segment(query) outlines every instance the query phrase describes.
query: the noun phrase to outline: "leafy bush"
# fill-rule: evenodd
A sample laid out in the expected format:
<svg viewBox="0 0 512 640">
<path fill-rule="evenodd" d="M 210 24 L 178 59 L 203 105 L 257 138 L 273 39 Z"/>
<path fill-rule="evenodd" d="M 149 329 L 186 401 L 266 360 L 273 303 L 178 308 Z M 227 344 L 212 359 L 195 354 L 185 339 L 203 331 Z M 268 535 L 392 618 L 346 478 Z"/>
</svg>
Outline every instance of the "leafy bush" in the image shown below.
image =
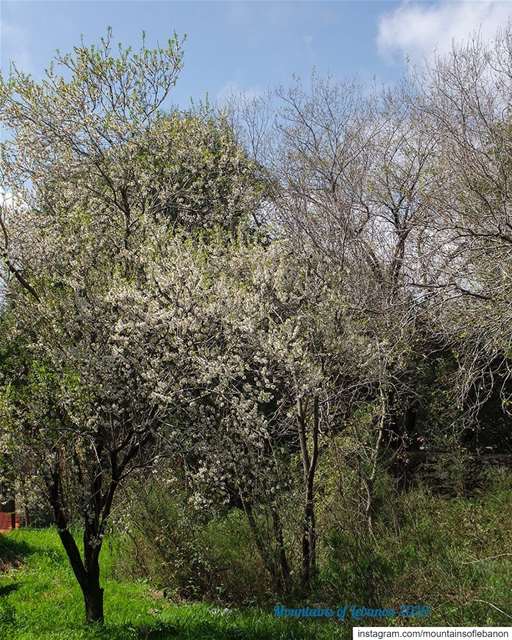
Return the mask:
<svg viewBox="0 0 512 640">
<path fill-rule="evenodd" d="M 393 582 L 397 568 L 391 558 L 371 544 L 370 540 L 347 535 L 332 531 L 327 539 L 327 545 L 330 551 L 325 564 L 321 571 L 318 582 L 318 586 L 323 600 L 334 606 L 346 603 L 359 604 L 371 607 L 380 607 L 382 602 Z"/>
<path fill-rule="evenodd" d="M 487 473 L 487 481 L 476 496 L 453 498 L 436 495 L 420 488 L 398 495 L 390 494 L 385 510 L 376 524 L 374 537 L 360 530 L 357 536 L 333 528 L 326 538 L 323 561 L 317 584 L 316 598 L 323 602 L 397 608 L 404 604 L 424 604 L 433 608 L 427 624 L 509 624 L 512 601 L 510 586 L 512 578 L 512 556 L 508 551 L 512 545 L 512 533 L 508 524 L 512 517 L 512 474 L 505 470 L 493 470 Z M 389 512 L 395 511 L 394 527 L 390 527 Z M 333 519 L 339 520 L 342 515 L 333 513 Z"/>
<path fill-rule="evenodd" d="M 205 598 L 212 601 L 249 604 L 266 600 L 269 586 L 268 579 L 253 542 L 244 514 L 236 509 L 222 515 L 208 515 L 192 508 L 186 497 L 178 492 L 171 492 L 155 483 L 144 495 L 144 500 L 139 499 L 134 502 L 128 534 L 116 552 L 115 570 L 118 575 L 147 578 L 170 597 L 193 599 Z"/>
</svg>

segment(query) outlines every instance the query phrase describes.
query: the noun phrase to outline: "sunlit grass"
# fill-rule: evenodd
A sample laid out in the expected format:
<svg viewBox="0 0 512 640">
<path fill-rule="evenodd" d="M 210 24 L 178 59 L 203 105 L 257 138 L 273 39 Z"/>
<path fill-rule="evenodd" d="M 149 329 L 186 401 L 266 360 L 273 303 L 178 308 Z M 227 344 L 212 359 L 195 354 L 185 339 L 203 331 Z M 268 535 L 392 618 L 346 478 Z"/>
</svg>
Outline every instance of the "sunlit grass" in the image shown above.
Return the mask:
<svg viewBox="0 0 512 640">
<path fill-rule="evenodd" d="M 95 638 L 113 640 L 148 639 L 203 640 L 294 640 L 343 638 L 343 627 L 331 621 L 320 623 L 276 619 L 271 613 L 257 610 L 240 611 L 217 608 L 202 604 L 172 604 L 151 590 L 150 586 L 142 582 L 119 582 L 112 578 L 109 571 L 110 563 L 108 543 L 104 549 L 104 564 L 107 569 L 103 578 L 105 590 L 105 614 L 107 622 L 104 628 L 95 629 L 83 625 L 83 607 L 80 593 L 55 531 L 51 529 L 35 530 L 24 529 L 0 538 L 0 553 L 23 558 L 23 566 L 0 576 L 0 637 L 15 640 L 87 640 Z"/>
<path fill-rule="evenodd" d="M 81 594 L 55 530 L 49 529 L 36 530 L 22 529 L 0 537 L 0 557 L 8 570 L 0 575 L 0 640 L 136 640 L 349 640 L 353 625 L 461 625 L 510 626 L 512 606 L 512 572 L 510 520 L 512 516 L 512 493 L 508 484 L 494 489 L 481 498 L 448 500 L 411 494 L 405 498 L 410 505 L 402 505 L 404 514 L 400 535 L 382 532 L 379 545 L 380 563 L 391 575 L 390 592 L 379 606 L 422 603 L 432 607 L 432 613 L 425 619 L 347 620 L 343 624 L 334 620 L 314 621 L 277 619 L 269 609 L 231 609 L 199 603 L 169 602 L 147 582 L 116 579 L 113 570 L 116 554 L 127 552 L 122 544 L 111 545 L 108 539 L 102 552 L 103 584 L 105 591 L 105 627 L 95 628 L 83 624 L 84 611 Z M 346 541 L 341 547 L 338 566 L 346 573 L 358 571 L 357 557 L 351 559 Z M 332 596 L 345 604 L 348 574 L 338 575 L 338 588 Z M 321 603 L 309 602 L 309 606 L 325 606 Z M 359 606 L 368 605 L 354 596 Z M 377 571 L 376 580 L 385 579 Z"/>
</svg>

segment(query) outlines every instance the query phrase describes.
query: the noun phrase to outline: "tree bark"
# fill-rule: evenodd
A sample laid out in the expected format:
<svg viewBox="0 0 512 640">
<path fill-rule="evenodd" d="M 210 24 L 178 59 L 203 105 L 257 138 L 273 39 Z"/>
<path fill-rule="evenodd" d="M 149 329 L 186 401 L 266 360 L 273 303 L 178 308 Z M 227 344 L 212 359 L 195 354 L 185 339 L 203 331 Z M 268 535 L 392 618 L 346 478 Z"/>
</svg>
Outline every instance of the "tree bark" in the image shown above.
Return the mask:
<svg viewBox="0 0 512 640">
<path fill-rule="evenodd" d="M 86 618 L 86 623 L 103 623 L 104 619 L 103 600 L 104 591 L 99 584 L 99 580 L 91 580 L 90 584 L 83 588 L 83 594 L 85 606 Z"/>
<path fill-rule="evenodd" d="M 101 548 L 101 543 L 92 544 L 93 540 L 90 533 L 86 531 L 84 537 L 84 560 L 82 560 L 78 547 L 66 524 L 66 528 L 58 529 L 59 536 L 67 555 L 73 571 L 81 589 L 85 606 L 85 615 L 87 623 L 103 623 L 104 619 L 103 602 L 103 596 L 104 592 L 100 585 L 100 579 L 99 556 Z"/>
<path fill-rule="evenodd" d="M 279 592 L 285 595 L 290 591 L 290 579 L 291 575 L 285 547 L 282 524 L 278 512 L 274 509 L 272 509 L 272 516 L 275 540 L 276 540 L 280 571 L 281 584 L 279 590 Z"/>
<path fill-rule="evenodd" d="M 97 523 L 93 521 L 93 528 L 89 529 L 87 525 L 84 533 L 84 562 L 86 577 L 84 584 L 82 588 L 85 605 L 87 623 L 103 623 L 104 618 L 103 607 L 103 590 L 100 585 L 100 572 L 99 557 L 102 545 L 102 538 L 99 534 Z"/>
<path fill-rule="evenodd" d="M 272 588 L 275 592 L 279 592 L 280 587 L 280 583 L 277 564 L 270 549 L 268 549 L 259 532 L 257 523 L 251 505 L 246 502 L 242 499 L 248 522 L 254 538 L 255 543 L 266 570 L 268 571 L 272 582 Z"/>
<path fill-rule="evenodd" d="M 313 401 L 311 456 L 308 447 L 306 417 L 303 402 L 299 399 L 297 404 L 298 414 L 299 435 L 305 487 L 305 502 L 303 518 L 302 553 L 302 587 L 307 593 L 311 588 L 311 582 L 316 572 L 316 536 L 315 499 L 315 477 L 318 460 L 319 430 L 320 423 L 319 402 L 316 396 Z"/>
<path fill-rule="evenodd" d="M 366 480 L 366 486 L 367 498 L 365 510 L 366 514 L 368 529 L 370 535 L 374 536 L 373 527 L 374 508 L 375 504 L 374 499 L 374 488 L 381 446 L 385 428 L 387 412 L 387 396 L 381 384 L 380 389 L 380 412 L 377 435 L 375 446 L 371 454 L 370 468 L 370 472 Z"/>
<path fill-rule="evenodd" d="M 61 486 L 61 477 L 57 466 L 53 471 L 48 485 L 49 497 L 54 513 L 54 519 L 57 526 L 59 536 L 68 558 L 74 574 L 81 589 L 84 600 L 87 623 L 103 623 L 104 619 L 103 604 L 103 590 L 100 586 L 100 576 L 99 559 L 102 543 L 102 536 L 97 520 L 86 522 L 84 532 L 84 555 L 83 560 L 75 540 L 69 529 L 69 525 L 63 501 Z"/>
</svg>

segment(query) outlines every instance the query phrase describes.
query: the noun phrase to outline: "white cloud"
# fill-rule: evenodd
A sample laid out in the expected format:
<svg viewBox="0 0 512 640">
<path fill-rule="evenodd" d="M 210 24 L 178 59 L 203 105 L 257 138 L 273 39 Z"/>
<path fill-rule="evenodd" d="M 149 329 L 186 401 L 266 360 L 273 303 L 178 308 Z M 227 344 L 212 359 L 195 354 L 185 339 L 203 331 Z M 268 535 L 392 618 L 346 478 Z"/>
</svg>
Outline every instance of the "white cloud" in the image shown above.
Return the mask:
<svg viewBox="0 0 512 640">
<path fill-rule="evenodd" d="M 439 0 L 433 4 L 403 1 L 398 8 L 382 16 L 379 23 L 377 43 L 380 52 L 385 55 L 398 55 L 406 56 L 416 61 L 422 61 L 448 52 L 454 44 L 460 43 L 478 33 L 483 40 L 491 40 L 499 29 L 507 24 L 512 17 L 512 3 L 489 0 L 450 2 L 446 0 Z"/>
</svg>

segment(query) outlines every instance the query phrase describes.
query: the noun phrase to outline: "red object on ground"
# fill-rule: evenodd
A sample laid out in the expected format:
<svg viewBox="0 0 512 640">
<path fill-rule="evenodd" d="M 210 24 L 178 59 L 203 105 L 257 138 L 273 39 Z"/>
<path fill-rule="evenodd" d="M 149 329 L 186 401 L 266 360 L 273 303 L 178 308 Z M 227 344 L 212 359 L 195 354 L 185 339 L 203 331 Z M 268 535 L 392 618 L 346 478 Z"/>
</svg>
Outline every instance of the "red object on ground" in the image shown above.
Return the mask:
<svg viewBox="0 0 512 640">
<path fill-rule="evenodd" d="M 20 527 L 20 516 L 13 512 L 0 512 L 0 533 L 6 532 Z"/>
</svg>

